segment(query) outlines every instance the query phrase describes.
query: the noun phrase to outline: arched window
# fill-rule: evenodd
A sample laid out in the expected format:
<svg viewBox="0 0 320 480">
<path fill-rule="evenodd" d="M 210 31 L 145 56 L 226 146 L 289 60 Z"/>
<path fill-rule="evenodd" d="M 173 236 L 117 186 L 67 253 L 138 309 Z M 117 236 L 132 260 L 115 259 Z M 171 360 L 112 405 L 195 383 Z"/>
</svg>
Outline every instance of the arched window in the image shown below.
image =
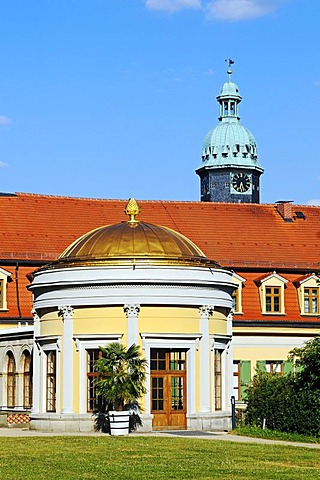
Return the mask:
<svg viewBox="0 0 320 480">
<path fill-rule="evenodd" d="M 8 358 L 7 363 L 7 406 L 10 407 L 14 407 L 16 403 L 16 365 L 14 357 L 12 352 L 8 352 L 7 355 Z"/>
<path fill-rule="evenodd" d="M 25 352 L 24 350 L 24 364 L 23 391 L 23 406 L 28 409 L 31 408 L 32 404 L 32 358 L 30 352 L 26 350 Z"/>
</svg>

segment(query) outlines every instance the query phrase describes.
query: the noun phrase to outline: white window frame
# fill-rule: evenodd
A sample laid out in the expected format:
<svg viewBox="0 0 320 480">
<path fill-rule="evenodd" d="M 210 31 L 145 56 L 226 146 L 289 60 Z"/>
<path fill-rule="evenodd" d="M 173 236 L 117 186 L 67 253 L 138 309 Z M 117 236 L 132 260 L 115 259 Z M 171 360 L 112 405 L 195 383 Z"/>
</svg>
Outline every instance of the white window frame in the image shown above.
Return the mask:
<svg viewBox="0 0 320 480">
<path fill-rule="evenodd" d="M 212 411 L 216 411 L 217 413 L 229 410 L 231 406 L 229 406 L 231 394 L 233 387 L 232 379 L 233 371 L 233 367 L 232 342 L 232 338 L 228 336 L 222 336 L 214 335 L 210 336 L 212 341 L 211 352 L 212 378 L 211 376 L 212 392 Z M 222 350 L 221 359 L 221 373 L 222 385 L 221 406 L 221 410 L 215 410 L 215 364 L 214 351 L 217 350 Z"/>
<path fill-rule="evenodd" d="M 241 401 L 240 396 L 241 398 L 240 379 L 241 374 L 240 369 L 241 361 L 239 360 L 233 360 L 232 382 L 232 394 L 235 398 L 236 403 L 237 402 Z M 237 380 L 237 386 L 235 386 L 235 377 Z M 236 370 L 235 368 L 236 365 Z"/>
<path fill-rule="evenodd" d="M 97 349 L 101 346 L 103 347 L 109 343 L 114 342 L 121 343 L 122 334 L 96 334 L 80 335 L 80 334 L 73 337 L 76 345 L 76 351 L 79 352 L 79 396 L 80 394 L 79 403 L 79 410 L 80 414 L 92 415 L 92 413 L 87 412 L 87 350 L 93 349 Z"/>
<path fill-rule="evenodd" d="M 274 316 L 281 315 L 285 315 L 285 285 L 289 281 L 275 272 L 272 273 L 272 274 L 260 280 L 260 285 L 259 289 L 261 308 L 263 315 L 270 315 Z M 280 312 L 272 311 L 266 311 L 266 288 L 280 288 Z"/>
<path fill-rule="evenodd" d="M 246 283 L 246 279 L 242 277 L 238 274 L 234 272 L 233 271 L 232 279 L 233 283 L 234 283 L 239 287 L 234 291 L 233 296 L 235 295 L 237 299 L 236 303 L 238 307 L 238 309 L 233 309 L 233 314 L 235 315 L 239 314 L 243 314 L 242 296 L 244 284 L 245 281 Z"/>
<path fill-rule="evenodd" d="M 0 269 L 0 283 L 1 281 L 3 285 L 2 300 L 3 298 L 2 305 L 0 302 L 0 311 L 8 311 L 7 304 L 7 289 L 8 277 L 12 276 L 11 275 L 11 273 L 1 268 Z"/>
<path fill-rule="evenodd" d="M 318 316 L 320 313 L 320 278 L 313 272 L 311 275 L 296 283 L 298 286 L 297 291 L 300 310 L 301 315 L 308 316 Z M 305 312 L 305 304 L 304 300 L 305 296 L 305 289 L 318 290 L 318 312 Z"/>
<path fill-rule="evenodd" d="M 169 333 L 165 334 L 142 333 L 140 335 L 142 339 L 142 347 L 145 352 L 145 356 L 148 362 L 147 371 L 147 379 L 146 384 L 147 392 L 145 396 L 145 412 L 150 415 L 151 411 L 151 401 L 150 368 L 150 352 L 151 348 L 162 349 L 185 349 L 187 354 L 186 356 L 187 362 L 187 406 L 186 415 L 196 413 L 196 352 L 199 347 L 199 342 L 202 336 L 201 334 L 173 334 Z"/>
<path fill-rule="evenodd" d="M 282 360 L 266 360 L 266 372 L 271 373 L 282 375 L 284 372 L 284 361 Z"/>
<path fill-rule="evenodd" d="M 61 390 L 60 386 L 61 380 L 60 369 L 61 363 L 60 359 L 61 347 L 61 336 L 57 337 L 50 337 L 38 339 L 36 341 L 40 349 L 40 390 L 41 394 L 40 397 L 39 408 L 41 413 L 52 414 L 54 415 L 61 412 L 61 400 L 60 402 Z M 47 388 L 47 353 L 50 351 L 56 351 L 56 412 L 47 412 L 46 408 Z M 35 355 L 39 354 L 35 348 Z"/>
</svg>

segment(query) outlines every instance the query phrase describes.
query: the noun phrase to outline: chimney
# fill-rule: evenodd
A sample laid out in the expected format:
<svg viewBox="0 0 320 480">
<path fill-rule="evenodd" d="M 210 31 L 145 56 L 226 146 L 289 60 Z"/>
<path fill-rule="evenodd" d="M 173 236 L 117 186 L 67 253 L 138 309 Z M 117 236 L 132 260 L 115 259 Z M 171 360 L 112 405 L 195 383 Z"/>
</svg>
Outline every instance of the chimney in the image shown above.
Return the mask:
<svg viewBox="0 0 320 480">
<path fill-rule="evenodd" d="M 286 222 L 291 222 L 293 221 L 292 204 L 293 201 L 277 201 L 276 204 L 276 208 L 278 212 L 284 220 Z"/>
</svg>

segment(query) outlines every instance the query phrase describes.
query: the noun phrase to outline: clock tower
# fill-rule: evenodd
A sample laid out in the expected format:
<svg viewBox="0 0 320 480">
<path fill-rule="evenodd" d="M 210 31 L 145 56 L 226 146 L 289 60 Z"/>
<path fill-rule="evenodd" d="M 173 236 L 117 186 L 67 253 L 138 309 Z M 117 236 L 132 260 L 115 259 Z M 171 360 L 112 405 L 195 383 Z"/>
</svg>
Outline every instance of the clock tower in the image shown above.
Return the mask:
<svg viewBox="0 0 320 480">
<path fill-rule="evenodd" d="M 251 132 L 240 123 L 240 118 L 238 114 L 239 106 L 242 99 L 237 85 L 231 81 L 232 72 L 231 66 L 234 62 L 229 59 L 228 81 L 224 83 L 217 98 L 220 110 L 219 122 L 217 126 L 210 130 L 205 137 L 202 150 L 202 162 L 195 172 L 200 176 L 201 186 L 201 201 L 214 202 L 260 203 L 260 177 L 264 170 L 259 164 L 255 139 Z"/>
</svg>

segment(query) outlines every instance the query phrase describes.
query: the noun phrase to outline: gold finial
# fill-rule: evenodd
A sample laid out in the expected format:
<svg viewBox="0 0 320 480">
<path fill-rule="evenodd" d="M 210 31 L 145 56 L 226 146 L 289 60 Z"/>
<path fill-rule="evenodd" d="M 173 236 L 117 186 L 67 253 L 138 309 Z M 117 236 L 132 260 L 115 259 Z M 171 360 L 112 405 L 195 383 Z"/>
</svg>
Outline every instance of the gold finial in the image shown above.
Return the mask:
<svg viewBox="0 0 320 480">
<path fill-rule="evenodd" d="M 139 205 L 135 199 L 134 198 L 130 198 L 127 203 L 126 207 L 125 208 L 125 212 L 130 218 L 129 217 L 128 223 L 133 224 L 139 223 L 139 222 L 135 217 L 140 213 L 140 209 Z"/>
</svg>

